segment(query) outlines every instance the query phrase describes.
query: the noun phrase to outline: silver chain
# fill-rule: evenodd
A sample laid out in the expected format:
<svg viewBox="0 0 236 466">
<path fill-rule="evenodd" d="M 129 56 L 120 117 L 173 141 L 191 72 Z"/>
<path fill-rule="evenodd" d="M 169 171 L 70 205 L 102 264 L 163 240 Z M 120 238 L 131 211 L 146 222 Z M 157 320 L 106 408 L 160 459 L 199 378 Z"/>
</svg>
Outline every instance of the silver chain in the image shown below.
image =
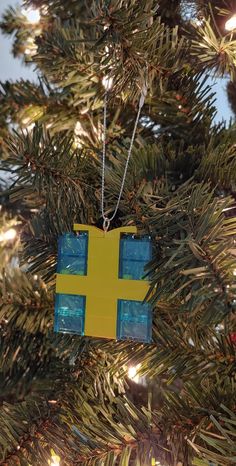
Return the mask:
<svg viewBox="0 0 236 466">
<path fill-rule="evenodd" d="M 107 101 L 108 93 L 109 92 L 105 91 L 104 104 L 103 132 L 103 140 L 102 163 L 102 178 L 101 201 L 101 209 L 103 220 L 103 227 L 104 231 L 108 231 L 111 222 L 115 217 L 117 213 L 123 191 L 129 163 L 133 147 L 135 137 L 142 107 L 143 107 L 147 93 L 147 88 L 148 87 L 144 86 L 140 98 L 139 103 L 139 107 L 132 134 L 131 140 L 126 162 L 123 176 L 116 206 L 113 215 L 110 217 L 106 216 L 104 209 L 104 203 L 105 181 L 105 171 L 106 149 L 106 144 L 107 122 Z"/>
</svg>

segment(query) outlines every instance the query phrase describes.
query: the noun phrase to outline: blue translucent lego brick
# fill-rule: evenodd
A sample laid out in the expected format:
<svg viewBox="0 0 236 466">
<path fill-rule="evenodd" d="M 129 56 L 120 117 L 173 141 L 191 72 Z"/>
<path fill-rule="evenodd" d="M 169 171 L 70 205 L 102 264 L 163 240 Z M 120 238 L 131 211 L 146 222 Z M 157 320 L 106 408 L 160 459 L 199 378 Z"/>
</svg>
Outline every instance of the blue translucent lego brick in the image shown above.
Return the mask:
<svg viewBox="0 0 236 466">
<path fill-rule="evenodd" d="M 76 235 L 72 233 L 67 233 L 63 235 L 59 238 L 59 254 L 65 255 L 86 256 L 87 254 L 87 248 L 88 236 L 87 232 L 83 232 L 82 234 Z"/>
<path fill-rule="evenodd" d="M 86 258 L 73 256 L 61 256 L 58 260 L 58 273 L 64 274 L 79 275 L 86 275 L 87 262 Z"/>
<path fill-rule="evenodd" d="M 144 277 L 146 272 L 145 270 L 146 262 L 140 261 L 123 260 L 120 265 L 120 274 L 119 278 L 137 280 L 142 280 Z"/>
<path fill-rule="evenodd" d="M 65 234 L 60 237 L 59 241 L 58 264 L 57 268 L 57 272 L 62 274 L 66 274 L 87 275 L 87 262 L 88 242 L 88 238 L 87 231 L 77 236 L 73 234 L 69 233 Z"/>
<path fill-rule="evenodd" d="M 145 268 L 148 263 L 152 257 L 152 249 L 151 238 L 147 236 L 137 238 L 133 235 L 124 235 L 120 241 L 120 253 L 119 274 L 119 278 L 136 280 L 147 279 L 146 274 Z"/>
<path fill-rule="evenodd" d="M 118 300 L 118 310 L 117 333 L 117 339 L 123 340 L 130 339 L 142 342 L 151 342 L 152 334 L 152 316 L 151 305 L 148 303 L 144 303 L 139 301 L 123 300 Z"/>
<path fill-rule="evenodd" d="M 147 262 L 150 260 L 152 252 L 151 249 L 151 238 L 148 236 L 138 237 L 134 235 L 123 235 L 120 241 L 121 244 L 122 258 L 127 259 L 138 260 L 142 260 Z"/>
<path fill-rule="evenodd" d="M 63 294 L 56 294 L 55 313 L 55 319 L 54 328 L 55 332 L 68 333 L 83 335 L 84 333 L 85 309 L 85 297 L 83 296 Z"/>
</svg>

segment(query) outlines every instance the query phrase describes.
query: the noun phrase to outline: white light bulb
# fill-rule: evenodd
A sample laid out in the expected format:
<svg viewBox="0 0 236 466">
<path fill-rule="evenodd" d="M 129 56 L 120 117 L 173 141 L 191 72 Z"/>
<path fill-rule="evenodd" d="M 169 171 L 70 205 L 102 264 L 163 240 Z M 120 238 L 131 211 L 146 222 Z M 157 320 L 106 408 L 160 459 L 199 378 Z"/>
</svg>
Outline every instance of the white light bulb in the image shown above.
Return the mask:
<svg viewBox="0 0 236 466">
<path fill-rule="evenodd" d="M 38 49 L 37 45 L 35 43 L 34 39 L 31 37 L 29 37 L 26 41 L 25 46 L 26 44 L 25 52 L 23 52 L 27 55 L 31 55 L 32 56 L 36 54 Z"/>
<path fill-rule="evenodd" d="M 27 131 L 30 132 L 32 131 L 35 126 L 35 123 L 33 122 L 27 126 Z"/>
<path fill-rule="evenodd" d="M 81 134 L 82 130 L 82 126 L 80 122 L 78 121 L 77 120 L 74 131 L 75 133 L 75 135 L 77 135 Z"/>
<path fill-rule="evenodd" d="M 54 455 L 50 457 L 52 458 L 51 459 L 50 466 L 60 466 L 60 458 L 58 456 Z"/>
<path fill-rule="evenodd" d="M 35 123 L 33 122 L 29 123 L 30 120 L 28 119 L 23 119 L 22 122 L 26 127 L 25 126 L 25 131 L 23 132 L 31 132 L 35 126 Z"/>
<path fill-rule="evenodd" d="M 40 15 L 40 10 L 38 9 L 23 9 L 22 12 L 23 16 L 25 16 L 26 17 L 28 22 L 32 24 L 37 24 L 40 20 L 41 16 Z"/>
<path fill-rule="evenodd" d="M 86 134 L 82 127 L 81 123 L 78 121 L 75 126 L 74 133 L 74 140 L 75 144 L 78 149 L 82 148 L 82 141 L 80 137 L 82 134 L 82 136 Z"/>
<path fill-rule="evenodd" d="M 230 19 L 226 21 L 225 25 L 225 29 L 228 31 L 234 31 L 232 30 L 236 29 L 236 14 L 234 14 Z"/>
<path fill-rule="evenodd" d="M 194 21 L 195 25 L 198 26 L 202 26 L 204 22 L 204 20 L 203 19 L 199 19 L 197 17 Z"/>
<path fill-rule="evenodd" d="M 236 269 L 233 270 L 233 275 L 236 276 Z"/>
<path fill-rule="evenodd" d="M 26 48 L 24 52 L 26 56 L 27 55 L 31 55 L 31 50 L 28 48 Z"/>
<path fill-rule="evenodd" d="M 152 458 L 151 462 L 152 466 L 161 466 L 161 463 L 154 458 Z"/>
<path fill-rule="evenodd" d="M 102 83 L 106 91 L 110 90 L 112 88 L 113 82 L 113 78 L 109 78 L 106 76 L 102 79 Z"/>
<path fill-rule="evenodd" d="M 1 234 L 0 235 L 0 242 L 3 242 L 13 240 L 16 236 L 17 233 L 15 229 L 12 228 L 10 229 L 5 232 Z"/>
<path fill-rule="evenodd" d="M 139 382 L 140 377 L 137 373 L 138 371 L 141 366 L 141 364 L 137 364 L 139 365 L 129 367 L 128 372 L 128 377 L 132 380 L 137 383 Z"/>
</svg>

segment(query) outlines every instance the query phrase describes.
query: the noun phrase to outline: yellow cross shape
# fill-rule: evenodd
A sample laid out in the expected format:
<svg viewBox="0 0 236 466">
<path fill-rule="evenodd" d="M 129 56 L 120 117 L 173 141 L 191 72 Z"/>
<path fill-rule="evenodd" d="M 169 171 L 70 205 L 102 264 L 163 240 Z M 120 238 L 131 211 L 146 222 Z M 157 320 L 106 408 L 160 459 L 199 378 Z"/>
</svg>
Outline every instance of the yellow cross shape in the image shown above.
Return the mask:
<svg viewBox="0 0 236 466">
<path fill-rule="evenodd" d="M 73 226 L 75 231 L 88 231 L 88 263 L 86 276 L 57 274 L 56 292 L 59 293 L 86 296 L 85 323 L 85 335 L 106 338 L 111 338 L 116 339 L 117 315 L 117 299 L 143 301 L 149 289 L 149 285 L 148 281 L 142 280 L 133 280 L 119 279 L 120 235 L 124 233 L 137 234 L 137 227 L 124 227 L 105 232 L 95 227 L 91 226 L 77 224 Z"/>
</svg>

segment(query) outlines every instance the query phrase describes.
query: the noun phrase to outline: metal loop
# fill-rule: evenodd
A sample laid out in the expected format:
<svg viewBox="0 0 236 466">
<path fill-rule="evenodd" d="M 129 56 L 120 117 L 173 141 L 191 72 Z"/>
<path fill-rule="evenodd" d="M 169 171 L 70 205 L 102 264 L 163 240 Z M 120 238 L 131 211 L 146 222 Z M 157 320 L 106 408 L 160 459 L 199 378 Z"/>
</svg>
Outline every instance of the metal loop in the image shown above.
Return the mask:
<svg viewBox="0 0 236 466">
<path fill-rule="evenodd" d="M 103 230 L 106 232 L 107 232 L 110 226 L 110 219 L 107 217 L 104 218 L 103 226 Z"/>
</svg>

